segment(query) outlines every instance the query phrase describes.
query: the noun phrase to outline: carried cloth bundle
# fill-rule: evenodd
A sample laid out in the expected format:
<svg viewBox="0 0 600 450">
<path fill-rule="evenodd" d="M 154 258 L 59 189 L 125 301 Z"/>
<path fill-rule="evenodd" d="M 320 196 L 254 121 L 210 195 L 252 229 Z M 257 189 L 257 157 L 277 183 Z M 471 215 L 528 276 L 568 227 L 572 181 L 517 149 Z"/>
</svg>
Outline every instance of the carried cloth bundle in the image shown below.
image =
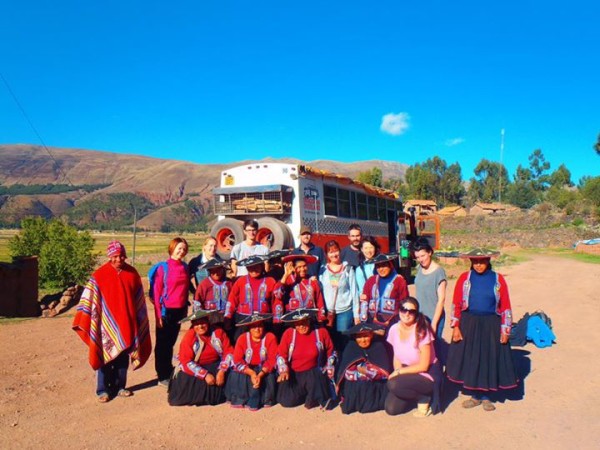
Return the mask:
<svg viewBox="0 0 600 450">
<path fill-rule="evenodd" d="M 532 314 L 526 313 L 517 323 L 512 326 L 510 337 L 510 344 L 513 346 L 522 346 L 526 345 L 527 341 L 532 341 L 537 347 L 542 348 L 551 346 L 556 339 L 556 337 L 552 330 L 552 322 L 549 316 L 542 311 L 537 311 Z"/>
</svg>

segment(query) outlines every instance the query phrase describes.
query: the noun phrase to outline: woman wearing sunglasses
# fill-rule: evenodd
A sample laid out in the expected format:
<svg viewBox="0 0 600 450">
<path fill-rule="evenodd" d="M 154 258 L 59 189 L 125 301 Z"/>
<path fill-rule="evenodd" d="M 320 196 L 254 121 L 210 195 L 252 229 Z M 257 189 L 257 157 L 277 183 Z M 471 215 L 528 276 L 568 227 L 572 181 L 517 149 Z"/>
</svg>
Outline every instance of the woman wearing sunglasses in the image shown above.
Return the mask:
<svg viewBox="0 0 600 450">
<path fill-rule="evenodd" d="M 385 409 L 388 414 L 395 415 L 406 412 L 412 408 L 416 401 L 418 410 L 412 415 L 416 417 L 425 417 L 439 411 L 439 395 L 442 376 L 440 365 L 436 357 L 433 341 L 435 339 L 427 318 L 419 310 L 419 303 L 414 297 L 407 297 L 401 303 L 399 313 L 400 320 L 389 329 L 387 340 L 393 349 L 393 364 L 394 370 L 389 376 L 387 386 L 389 391 L 385 403 Z"/>
</svg>

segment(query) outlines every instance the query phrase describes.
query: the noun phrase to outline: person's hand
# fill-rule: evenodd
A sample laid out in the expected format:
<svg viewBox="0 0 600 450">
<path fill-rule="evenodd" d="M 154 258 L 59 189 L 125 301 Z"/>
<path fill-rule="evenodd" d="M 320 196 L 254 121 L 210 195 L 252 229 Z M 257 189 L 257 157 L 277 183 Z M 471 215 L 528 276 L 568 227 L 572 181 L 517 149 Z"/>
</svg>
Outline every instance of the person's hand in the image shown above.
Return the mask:
<svg viewBox="0 0 600 450">
<path fill-rule="evenodd" d="M 290 261 L 284 264 L 284 277 L 285 279 L 294 273 L 294 266 L 292 261 Z"/>
<path fill-rule="evenodd" d="M 391 379 L 395 377 L 400 375 L 399 369 L 396 369 L 389 375 L 388 379 Z"/>
<path fill-rule="evenodd" d="M 433 333 L 433 335 L 436 336 L 438 324 L 438 322 L 433 322 L 432 321 L 431 326 Z"/>
<path fill-rule="evenodd" d="M 313 276 L 310 277 L 310 281 L 318 281 L 318 277 L 313 275 Z"/>
<path fill-rule="evenodd" d="M 163 321 L 162 317 L 159 316 L 156 323 L 156 327 L 159 328 L 163 328 Z"/>
<path fill-rule="evenodd" d="M 217 372 L 216 379 L 216 385 L 219 386 L 223 386 L 225 383 L 225 372 L 224 370 L 220 370 Z"/>
<path fill-rule="evenodd" d="M 251 377 L 252 385 L 253 388 L 255 389 L 259 389 L 261 382 L 262 379 L 264 375 L 264 372 L 262 371 L 261 370 L 258 374 L 253 377 Z"/>
<path fill-rule="evenodd" d="M 457 326 L 456 325 L 453 329 L 452 334 L 452 342 L 459 342 L 463 340 L 463 337 L 459 327 Z"/>
<path fill-rule="evenodd" d="M 367 375 L 368 372 L 366 367 L 363 365 L 359 365 L 357 368 L 357 370 L 360 374 L 365 375 Z"/>
<path fill-rule="evenodd" d="M 283 372 L 285 373 L 282 373 L 278 376 L 277 381 L 278 383 L 286 381 L 290 380 L 289 379 L 289 373 L 287 372 Z"/>
<path fill-rule="evenodd" d="M 501 331 L 500 339 L 500 343 L 503 344 L 507 344 L 509 341 L 510 334 L 502 333 Z"/>
<path fill-rule="evenodd" d="M 363 294 L 360 295 L 360 300 L 362 301 L 366 301 L 367 299 L 367 295 L 363 293 Z"/>
<path fill-rule="evenodd" d="M 361 323 L 361 322 L 360 318 L 354 318 L 354 324 L 357 325 Z"/>
<path fill-rule="evenodd" d="M 206 384 L 211 386 L 214 385 L 215 385 L 215 377 L 211 374 L 210 373 L 206 375 L 205 380 Z"/>
</svg>

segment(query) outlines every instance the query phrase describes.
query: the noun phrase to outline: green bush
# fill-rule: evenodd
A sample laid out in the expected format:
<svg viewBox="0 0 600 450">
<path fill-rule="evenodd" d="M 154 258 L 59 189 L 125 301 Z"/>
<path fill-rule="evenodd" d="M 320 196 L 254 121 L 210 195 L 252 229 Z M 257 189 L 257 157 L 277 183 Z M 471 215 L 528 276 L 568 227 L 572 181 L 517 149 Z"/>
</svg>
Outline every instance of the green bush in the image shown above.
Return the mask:
<svg viewBox="0 0 600 450">
<path fill-rule="evenodd" d="M 97 257 L 92 252 L 94 241 L 89 232 L 79 232 L 74 228 L 56 219 L 48 221 L 42 218 L 27 218 L 22 221 L 20 233 L 9 241 L 9 249 L 12 257 L 39 255 L 39 286 L 45 288 L 63 288 L 73 283 L 82 283 L 86 280 L 96 264 Z"/>
</svg>

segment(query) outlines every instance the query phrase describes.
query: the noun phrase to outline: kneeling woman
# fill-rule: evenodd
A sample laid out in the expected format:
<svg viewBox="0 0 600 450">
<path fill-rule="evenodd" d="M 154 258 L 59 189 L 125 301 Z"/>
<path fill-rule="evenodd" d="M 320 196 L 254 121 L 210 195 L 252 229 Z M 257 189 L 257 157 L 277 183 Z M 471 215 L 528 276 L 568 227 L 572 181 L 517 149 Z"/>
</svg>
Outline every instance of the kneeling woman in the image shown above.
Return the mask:
<svg viewBox="0 0 600 450">
<path fill-rule="evenodd" d="M 262 407 L 269 407 L 275 404 L 276 379 L 275 372 L 277 349 L 277 342 L 275 336 L 269 332 L 265 333 L 265 327 L 266 321 L 271 319 L 273 315 L 267 314 L 254 313 L 235 325 L 247 327 L 248 331 L 242 334 L 237 340 L 233 356 L 234 369 L 230 374 L 227 381 L 225 393 L 233 408 L 247 408 L 254 411 Z"/>
<path fill-rule="evenodd" d="M 312 322 L 316 317 L 317 310 L 311 309 L 297 309 L 282 316 L 281 321 L 292 326 L 283 333 L 279 347 L 277 362 L 279 376 L 277 380 L 279 384 L 277 398 L 278 402 L 285 407 L 292 407 L 304 404 L 306 408 L 312 408 L 316 406 L 327 407 L 332 397 L 332 389 L 331 380 L 333 379 L 336 356 L 330 335 L 325 328 L 316 329 L 312 328 Z"/>
<path fill-rule="evenodd" d="M 369 323 L 359 323 L 345 333 L 354 337 L 344 349 L 337 378 L 337 390 L 342 398 L 341 409 L 344 414 L 349 414 L 353 412 L 368 413 L 384 409 L 387 392 L 387 379 L 392 370 L 392 357 L 386 346 L 374 332 L 385 330 L 380 325 Z"/>
<path fill-rule="evenodd" d="M 233 349 L 227 336 L 222 328 L 211 329 L 210 321 L 211 311 L 198 310 L 181 322 L 191 321 L 191 326 L 182 339 L 179 351 L 179 364 L 169 384 L 168 401 L 171 406 L 194 405 L 215 405 L 225 402 L 224 387 L 226 373 L 233 361 Z"/>
<path fill-rule="evenodd" d="M 388 414 L 395 415 L 405 412 L 411 408 L 416 400 L 418 410 L 413 414 L 417 417 L 425 417 L 433 413 L 439 412 L 439 398 L 442 375 L 440 365 L 436 357 L 433 344 L 434 336 L 428 321 L 424 315 L 419 312 L 419 302 L 412 297 L 407 297 L 400 305 L 400 321 L 390 328 L 387 338 L 388 343 L 392 346 L 394 355 L 393 362 L 394 370 L 390 376 L 387 384 L 389 392 L 385 404 L 385 409 Z"/>
</svg>

